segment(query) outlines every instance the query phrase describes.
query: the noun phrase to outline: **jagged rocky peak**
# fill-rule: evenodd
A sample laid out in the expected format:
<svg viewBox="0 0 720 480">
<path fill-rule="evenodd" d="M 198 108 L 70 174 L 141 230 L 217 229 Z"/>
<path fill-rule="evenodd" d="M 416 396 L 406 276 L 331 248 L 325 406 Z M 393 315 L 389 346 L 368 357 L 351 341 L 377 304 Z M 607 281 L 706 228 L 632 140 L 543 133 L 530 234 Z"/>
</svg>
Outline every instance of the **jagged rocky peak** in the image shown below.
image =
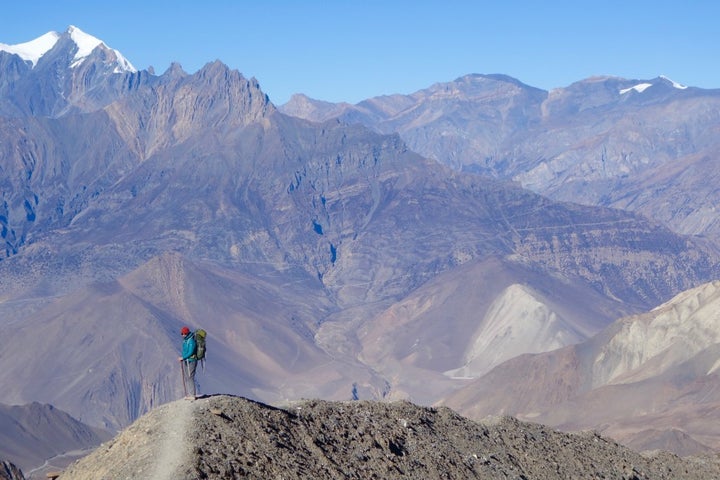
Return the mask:
<svg viewBox="0 0 720 480">
<path fill-rule="evenodd" d="M 166 71 L 164 72 L 162 76 L 168 78 L 182 78 L 188 75 L 184 70 L 180 63 L 176 62 L 172 62 Z"/>
<path fill-rule="evenodd" d="M 261 89 L 258 81 L 254 78 L 247 79 L 239 71 L 231 69 L 220 60 L 205 64 L 199 71 L 182 79 L 179 84 L 171 86 L 167 92 L 175 107 L 183 109 L 178 116 L 178 122 L 202 119 L 204 124 L 229 127 L 249 124 L 262 118 L 276 110 L 269 98 Z M 182 99 L 187 99 L 191 102 L 183 107 Z M 184 96 L 177 95 L 179 90 L 184 90 Z M 177 75 L 177 69 L 173 69 L 172 74 Z"/>
<path fill-rule="evenodd" d="M 138 145 L 138 152 L 143 157 L 147 157 L 177 142 L 183 142 L 194 136 L 201 137 L 211 128 L 216 135 L 260 121 L 274 112 L 275 108 L 255 78 L 247 79 L 237 70 L 232 70 L 218 60 L 207 64 L 194 74 L 186 74 L 178 63 L 173 63 L 163 75 L 157 78 L 151 87 L 139 90 L 135 94 L 122 97 L 106 110 L 113 122 L 118 126 L 118 130 L 130 145 Z"/>
<path fill-rule="evenodd" d="M 243 76 L 238 70 L 231 69 L 221 61 L 217 60 L 207 64 L 197 73 L 197 78 L 212 84 L 221 84 L 238 85 L 245 92 L 254 97 L 259 97 L 265 105 L 269 103 L 269 99 L 262 91 L 259 83 L 255 77 L 248 79 Z"/>
</svg>

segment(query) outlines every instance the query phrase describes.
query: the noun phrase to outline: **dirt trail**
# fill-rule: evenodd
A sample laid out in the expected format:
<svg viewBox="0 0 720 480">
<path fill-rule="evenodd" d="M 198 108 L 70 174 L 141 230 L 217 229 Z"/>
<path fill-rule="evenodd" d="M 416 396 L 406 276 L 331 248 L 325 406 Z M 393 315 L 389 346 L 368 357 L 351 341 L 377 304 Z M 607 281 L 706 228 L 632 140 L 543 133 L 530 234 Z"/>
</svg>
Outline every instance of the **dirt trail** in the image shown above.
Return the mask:
<svg viewBox="0 0 720 480">
<path fill-rule="evenodd" d="M 194 413 L 204 400 L 180 400 L 160 406 L 149 414 L 144 416 L 110 442 L 102 445 L 94 452 L 68 467 L 60 476 L 60 480 L 134 480 L 138 479 L 159 480 L 174 480 L 188 478 L 186 474 L 193 462 L 189 455 L 192 450 L 190 445 Z"/>
<path fill-rule="evenodd" d="M 155 480 L 172 480 L 180 478 L 179 472 L 183 467 L 183 461 L 189 458 L 190 449 L 187 434 L 191 424 L 194 408 L 197 402 L 191 401 L 177 402 L 175 409 L 167 410 L 161 426 L 161 439 L 157 454 L 157 462 L 151 478 Z"/>
</svg>

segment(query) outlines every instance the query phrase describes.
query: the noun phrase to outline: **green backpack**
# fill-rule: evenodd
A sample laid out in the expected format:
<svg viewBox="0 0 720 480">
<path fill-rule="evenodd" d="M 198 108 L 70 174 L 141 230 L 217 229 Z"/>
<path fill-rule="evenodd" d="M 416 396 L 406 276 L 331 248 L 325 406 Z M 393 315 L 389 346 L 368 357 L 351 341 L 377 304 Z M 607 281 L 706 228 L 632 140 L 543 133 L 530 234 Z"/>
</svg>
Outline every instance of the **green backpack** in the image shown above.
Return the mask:
<svg viewBox="0 0 720 480">
<path fill-rule="evenodd" d="M 194 334 L 196 342 L 196 351 L 195 356 L 198 361 L 204 361 L 206 354 L 206 331 L 203 329 L 197 329 Z"/>
</svg>

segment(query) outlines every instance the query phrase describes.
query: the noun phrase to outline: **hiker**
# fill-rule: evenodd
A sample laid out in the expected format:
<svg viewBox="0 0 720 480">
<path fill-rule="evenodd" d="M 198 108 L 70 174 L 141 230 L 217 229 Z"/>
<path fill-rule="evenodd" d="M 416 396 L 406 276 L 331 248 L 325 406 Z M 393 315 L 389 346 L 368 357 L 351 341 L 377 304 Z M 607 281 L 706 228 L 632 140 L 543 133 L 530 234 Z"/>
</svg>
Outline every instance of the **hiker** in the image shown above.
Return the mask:
<svg viewBox="0 0 720 480">
<path fill-rule="evenodd" d="M 196 350 L 197 346 L 195 335 L 187 326 L 183 326 L 181 330 L 181 334 L 183 338 L 182 352 L 182 356 L 178 359 L 181 365 L 183 374 L 183 385 L 185 389 L 186 399 L 193 399 L 197 398 L 197 391 L 195 379 L 197 364 Z M 188 385 L 191 395 L 188 395 L 187 389 Z"/>
</svg>

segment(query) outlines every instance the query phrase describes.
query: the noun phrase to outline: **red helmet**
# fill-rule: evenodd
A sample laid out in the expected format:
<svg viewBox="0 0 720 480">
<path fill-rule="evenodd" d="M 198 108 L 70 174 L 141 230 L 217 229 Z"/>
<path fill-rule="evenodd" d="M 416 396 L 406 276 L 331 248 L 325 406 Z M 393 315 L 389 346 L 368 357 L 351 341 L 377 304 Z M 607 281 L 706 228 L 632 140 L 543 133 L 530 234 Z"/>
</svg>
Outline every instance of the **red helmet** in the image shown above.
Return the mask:
<svg viewBox="0 0 720 480">
<path fill-rule="evenodd" d="M 186 335 L 190 333 L 190 329 L 186 326 L 183 326 L 181 330 L 181 335 Z"/>
</svg>

